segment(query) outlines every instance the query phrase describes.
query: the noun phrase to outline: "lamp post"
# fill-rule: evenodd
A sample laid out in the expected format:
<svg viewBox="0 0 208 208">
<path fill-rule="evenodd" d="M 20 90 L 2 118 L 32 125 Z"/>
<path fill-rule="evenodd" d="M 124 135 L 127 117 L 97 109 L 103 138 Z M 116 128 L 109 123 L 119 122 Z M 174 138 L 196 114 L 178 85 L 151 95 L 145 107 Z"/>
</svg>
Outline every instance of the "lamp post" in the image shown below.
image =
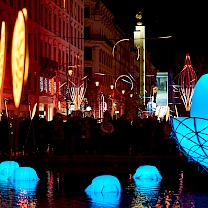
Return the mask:
<svg viewBox="0 0 208 208">
<path fill-rule="evenodd" d="M 69 112 L 69 105 L 68 104 L 70 96 L 69 93 L 69 76 L 71 76 L 73 71 L 72 69 L 75 68 L 77 68 L 77 65 L 73 65 L 75 66 L 68 66 L 68 70 L 66 70 L 66 77 L 67 81 L 66 82 L 66 98 L 65 96 L 66 102 L 66 116 L 68 116 Z"/>
</svg>

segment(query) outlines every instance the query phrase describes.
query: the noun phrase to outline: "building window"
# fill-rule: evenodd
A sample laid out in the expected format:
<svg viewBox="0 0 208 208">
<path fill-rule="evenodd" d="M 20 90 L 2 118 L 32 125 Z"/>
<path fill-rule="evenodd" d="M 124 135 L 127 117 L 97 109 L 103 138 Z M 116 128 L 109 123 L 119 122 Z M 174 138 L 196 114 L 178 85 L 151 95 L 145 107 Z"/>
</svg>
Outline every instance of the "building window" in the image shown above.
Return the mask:
<svg viewBox="0 0 208 208">
<path fill-rule="evenodd" d="M 40 92 L 43 92 L 43 88 L 44 90 L 43 85 L 43 77 L 40 77 Z"/>
<path fill-rule="evenodd" d="M 84 47 L 84 59 L 87 60 L 92 60 L 92 47 Z"/>
<path fill-rule="evenodd" d="M 51 52 L 52 54 L 51 48 L 51 44 L 49 44 L 49 54 L 48 58 L 51 59 Z"/>
<path fill-rule="evenodd" d="M 31 88 L 31 75 L 32 74 L 28 73 L 28 77 L 27 84 L 29 91 Z"/>
<path fill-rule="evenodd" d="M 38 52 L 37 48 L 38 46 L 37 41 L 37 37 L 34 37 L 34 57 L 36 61 L 38 57 Z"/>
<path fill-rule="evenodd" d="M 84 9 L 84 18 L 90 18 L 90 7 L 88 6 L 87 5 Z"/>
<path fill-rule="evenodd" d="M 48 13 L 49 13 L 49 19 L 48 17 L 49 22 L 48 25 L 49 23 L 49 28 L 52 33 L 52 26 L 51 21 L 52 15 L 50 9 Z"/>
<path fill-rule="evenodd" d="M 54 94 L 56 94 L 57 90 L 56 89 L 56 81 L 54 81 L 54 87 L 53 85 L 54 90 Z"/>
<path fill-rule="evenodd" d="M 49 9 L 45 8 L 45 27 L 48 28 L 48 10 Z"/>
<path fill-rule="evenodd" d="M 54 32 L 56 35 L 56 29 L 57 31 L 56 25 L 57 17 L 55 13 L 54 15 Z"/>
<path fill-rule="evenodd" d="M 50 78 L 48 83 L 49 87 L 49 93 L 52 93 L 52 80 Z"/>
<path fill-rule="evenodd" d="M 59 33 L 61 37 L 63 35 L 62 31 L 61 22 L 61 18 L 59 18 Z"/>
<path fill-rule="evenodd" d="M 44 78 L 43 86 L 43 90 L 47 93 L 48 92 L 47 85 L 47 78 Z"/>
<path fill-rule="evenodd" d="M 36 93 L 37 89 L 37 85 L 38 81 L 37 76 L 37 72 L 34 72 L 34 90 Z"/>
<path fill-rule="evenodd" d="M 90 27 L 84 27 L 84 31 L 85 37 L 86 39 L 90 39 Z"/>
</svg>

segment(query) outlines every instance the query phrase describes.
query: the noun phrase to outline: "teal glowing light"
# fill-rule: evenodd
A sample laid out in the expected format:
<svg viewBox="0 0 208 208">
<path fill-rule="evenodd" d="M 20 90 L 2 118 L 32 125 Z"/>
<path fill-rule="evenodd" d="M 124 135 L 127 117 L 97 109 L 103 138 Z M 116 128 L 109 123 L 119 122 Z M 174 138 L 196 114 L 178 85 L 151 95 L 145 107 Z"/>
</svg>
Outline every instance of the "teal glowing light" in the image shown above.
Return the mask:
<svg viewBox="0 0 208 208">
<path fill-rule="evenodd" d="M 192 100 L 192 104 L 190 110 L 190 117 L 193 117 L 204 118 L 208 119 L 208 112 L 206 108 L 205 108 L 208 103 L 208 74 L 204 74 L 206 75 L 201 76 L 199 80 L 198 81 L 195 86 L 193 95 Z"/>
<path fill-rule="evenodd" d="M 137 169 L 135 174 L 133 175 L 133 179 L 136 180 L 150 180 L 148 179 L 155 181 L 159 181 L 163 178 L 162 177 L 160 173 L 156 167 L 151 165 L 143 165 L 141 166 Z"/>
<path fill-rule="evenodd" d="M 208 111 L 204 108 L 208 103 L 208 90 L 207 92 L 208 84 L 208 74 L 204 74 L 198 81 L 195 86 L 194 93 L 192 99 L 192 103 L 190 111 L 190 117 L 181 117 L 171 118 L 170 122 L 172 126 L 172 136 L 176 141 L 178 145 L 180 151 L 183 152 L 185 156 L 197 163 L 201 165 L 206 171 L 208 167 Z"/>
<path fill-rule="evenodd" d="M 149 165 L 143 165 L 138 168 L 133 176 L 134 181 L 136 189 L 137 189 L 136 191 L 140 196 L 143 195 L 144 197 L 148 197 L 146 198 L 151 201 L 154 199 L 156 200 L 157 199 L 160 187 L 160 183 L 162 179 L 162 177 L 159 171 L 155 166 Z"/>
<path fill-rule="evenodd" d="M 120 203 L 121 191 L 121 186 L 119 181 L 115 176 L 109 175 L 100 175 L 102 176 L 98 176 L 93 179 L 91 184 L 85 189 L 85 191 L 90 199 L 91 199 L 93 206 L 97 206 L 97 205 L 101 204 L 106 207 L 118 207 Z"/>
<path fill-rule="evenodd" d="M 19 164 L 17 162 L 13 161 L 4 161 L 0 163 L 0 179 L 5 179 L 7 180 L 13 173 L 16 168 L 19 168 Z"/>
<path fill-rule="evenodd" d="M 39 179 L 36 172 L 33 168 L 29 167 L 18 167 L 20 168 L 16 168 L 13 172 L 12 175 L 7 179 L 10 181 L 38 181 Z"/>
</svg>

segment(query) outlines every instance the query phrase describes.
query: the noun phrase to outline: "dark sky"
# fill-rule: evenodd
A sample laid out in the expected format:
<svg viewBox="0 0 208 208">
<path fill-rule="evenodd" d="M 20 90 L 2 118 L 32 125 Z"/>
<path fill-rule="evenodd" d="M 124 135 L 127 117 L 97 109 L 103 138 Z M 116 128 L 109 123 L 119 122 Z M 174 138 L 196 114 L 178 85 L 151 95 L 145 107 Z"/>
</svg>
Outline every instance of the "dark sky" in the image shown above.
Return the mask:
<svg viewBox="0 0 208 208">
<path fill-rule="evenodd" d="M 132 36 L 137 22 L 135 15 L 140 11 L 142 11 L 143 17 L 143 25 L 145 25 L 146 35 L 146 49 L 151 55 L 151 59 L 156 68 L 160 71 L 176 70 L 182 70 L 184 63 L 186 54 L 189 53 L 191 60 L 193 60 L 204 55 L 208 57 L 208 6 L 206 5 L 206 1 L 198 0 L 200 1 L 159 1 L 137 0 L 103 0 L 104 4 L 111 10 L 115 17 L 115 20 L 122 29 L 126 32 L 128 37 Z M 171 39 L 153 39 L 156 37 L 167 35 L 175 36 Z"/>
</svg>

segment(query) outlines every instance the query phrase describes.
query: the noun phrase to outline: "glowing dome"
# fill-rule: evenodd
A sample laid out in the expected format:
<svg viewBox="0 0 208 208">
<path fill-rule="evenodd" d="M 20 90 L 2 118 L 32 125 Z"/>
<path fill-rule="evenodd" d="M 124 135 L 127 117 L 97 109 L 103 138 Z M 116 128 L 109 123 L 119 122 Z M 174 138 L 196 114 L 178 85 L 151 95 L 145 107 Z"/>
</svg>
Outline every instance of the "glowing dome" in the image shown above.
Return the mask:
<svg viewBox="0 0 208 208">
<path fill-rule="evenodd" d="M 135 174 L 133 175 L 133 179 L 135 180 L 139 179 L 140 180 L 146 180 L 148 179 L 156 181 L 160 181 L 162 178 L 161 174 L 160 173 L 156 167 L 151 165 L 145 165 L 141 166 L 137 169 Z"/>
<path fill-rule="evenodd" d="M 98 192 L 102 193 L 107 192 L 120 192 L 121 190 L 121 186 L 119 181 L 115 176 L 109 175 L 100 175 L 102 176 L 98 176 L 92 180 L 92 183 L 84 190 L 87 192 Z"/>
<path fill-rule="evenodd" d="M 192 99 L 192 103 L 190 111 L 190 117 L 181 117 L 171 118 L 170 122 L 172 126 L 172 136 L 176 141 L 181 152 L 190 159 L 199 164 L 206 169 L 208 168 L 208 111 L 202 106 L 206 106 L 208 101 L 208 90 L 207 92 L 208 84 L 208 74 L 204 74 L 198 81 L 195 86 L 194 93 Z"/>
<path fill-rule="evenodd" d="M 13 173 L 16 168 L 19 168 L 19 164 L 17 162 L 13 161 L 4 161 L 0 163 L 0 178 L 3 179 L 8 179 Z"/>
<path fill-rule="evenodd" d="M 102 204 L 102 206 L 107 207 L 116 207 L 120 204 L 121 190 L 121 186 L 119 181 L 115 176 L 109 175 L 100 175 L 102 176 L 98 176 L 93 179 L 92 182 L 85 190 L 85 191 L 90 199 L 91 198 L 92 203 L 96 206 L 99 204 Z"/>
<path fill-rule="evenodd" d="M 29 167 L 18 167 L 20 168 L 16 168 L 12 174 L 8 179 L 11 181 L 38 181 L 39 179 L 37 175 L 35 170 L 33 168 Z"/>
</svg>

